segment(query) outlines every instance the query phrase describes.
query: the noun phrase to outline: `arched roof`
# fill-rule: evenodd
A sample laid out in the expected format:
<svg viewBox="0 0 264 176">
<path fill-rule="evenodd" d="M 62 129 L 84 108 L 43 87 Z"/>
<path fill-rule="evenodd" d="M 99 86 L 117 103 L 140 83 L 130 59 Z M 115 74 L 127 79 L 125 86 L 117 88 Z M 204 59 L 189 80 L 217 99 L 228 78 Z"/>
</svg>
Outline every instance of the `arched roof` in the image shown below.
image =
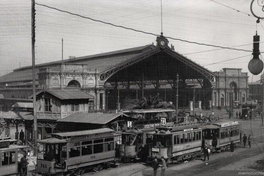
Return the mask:
<svg viewBox="0 0 264 176">
<path fill-rule="evenodd" d="M 141 63 L 150 64 L 152 58 L 153 62 L 158 62 L 164 65 L 164 67 L 168 66 L 172 72 L 172 74 L 178 73 L 182 75 L 186 75 L 186 71 L 192 72 L 192 75 L 187 75 L 187 79 L 199 78 L 204 77 L 210 81 L 210 82 L 214 82 L 214 74 L 210 71 L 180 54 L 174 51 L 168 47 L 163 48 L 152 44 L 153 45 L 149 45 L 138 47 L 128 49 L 105 53 L 94 55 L 79 57 L 62 61 L 58 61 L 52 62 L 36 65 L 36 79 L 38 82 L 38 77 L 37 73 L 40 68 L 44 68 L 56 66 L 63 64 L 71 64 L 86 65 L 88 69 L 92 71 L 96 71 L 100 76 L 101 81 L 107 80 L 115 74 L 127 68 Z M 0 77 L 0 83 L 25 82 L 32 81 L 32 66 L 15 69 L 12 73 Z M 164 59 L 164 62 L 159 62 L 162 60 L 157 58 L 157 57 Z M 162 68 L 166 70 L 168 68 Z M 146 63 L 147 59 L 149 61 Z"/>
</svg>

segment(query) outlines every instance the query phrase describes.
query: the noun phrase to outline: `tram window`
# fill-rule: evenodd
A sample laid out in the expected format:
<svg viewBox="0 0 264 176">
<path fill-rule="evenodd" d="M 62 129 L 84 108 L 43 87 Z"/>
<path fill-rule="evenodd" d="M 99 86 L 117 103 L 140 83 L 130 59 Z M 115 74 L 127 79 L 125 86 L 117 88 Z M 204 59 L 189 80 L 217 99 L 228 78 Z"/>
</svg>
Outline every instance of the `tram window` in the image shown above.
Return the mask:
<svg viewBox="0 0 264 176">
<path fill-rule="evenodd" d="M 94 140 L 94 144 L 98 143 L 102 143 L 103 141 L 103 139 L 99 139 L 101 140 Z"/>
<path fill-rule="evenodd" d="M 180 144 L 180 139 L 179 135 L 175 135 L 174 138 L 174 144 Z"/>
<path fill-rule="evenodd" d="M 195 139 L 200 140 L 201 140 L 201 132 L 197 132 L 197 138 Z"/>
<path fill-rule="evenodd" d="M 82 145 L 92 144 L 92 141 L 84 141 L 83 140 Z"/>
<path fill-rule="evenodd" d="M 185 143 L 185 134 L 182 134 L 181 139 L 181 144 Z"/>
<path fill-rule="evenodd" d="M 105 142 L 112 141 L 114 141 L 114 138 L 105 138 Z"/>
<path fill-rule="evenodd" d="M 66 146 L 62 146 L 62 158 L 67 158 L 67 147 Z"/>
<path fill-rule="evenodd" d="M 87 155 L 92 154 L 92 146 L 90 145 L 86 146 L 82 146 L 82 155 Z"/>
<path fill-rule="evenodd" d="M 114 142 L 107 142 L 109 143 L 105 143 L 104 146 L 105 147 L 104 151 L 110 151 L 114 150 Z"/>
<path fill-rule="evenodd" d="M 80 156 L 80 147 L 73 147 L 75 148 L 71 148 L 69 153 L 70 157 L 75 157 Z"/>
<path fill-rule="evenodd" d="M 193 136 L 193 141 L 197 140 L 195 139 L 196 135 L 196 132 L 193 132 L 192 138 Z"/>
<path fill-rule="evenodd" d="M 15 162 L 15 152 L 5 152 L 3 153 L 2 154 L 2 166 L 7 165 L 14 164 Z"/>
<path fill-rule="evenodd" d="M 103 144 L 94 144 L 94 153 L 99 153 L 103 152 Z"/>
<path fill-rule="evenodd" d="M 228 137 L 227 136 L 226 132 L 221 132 L 221 139 Z"/>
<path fill-rule="evenodd" d="M 192 133 L 187 133 L 188 141 L 191 142 L 192 140 Z"/>
<path fill-rule="evenodd" d="M 10 164 L 14 164 L 16 161 L 16 157 L 15 152 L 10 152 L 10 157 L 9 162 Z"/>
</svg>

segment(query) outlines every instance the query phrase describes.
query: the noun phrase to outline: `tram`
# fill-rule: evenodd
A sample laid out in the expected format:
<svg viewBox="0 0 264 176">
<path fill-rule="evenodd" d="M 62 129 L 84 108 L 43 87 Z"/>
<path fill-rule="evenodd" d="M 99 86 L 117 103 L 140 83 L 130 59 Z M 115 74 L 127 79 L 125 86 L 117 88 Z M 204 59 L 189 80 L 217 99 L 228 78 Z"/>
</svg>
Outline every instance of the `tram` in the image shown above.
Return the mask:
<svg viewBox="0 0 264 176">
<path fill-rule="evenodd" d="M 180 162 L 188 159 L 195 158 L 196 156 L 201 154 L 202 134 L 202 129 L 199 124 L 182 124 L 180 125 L 166 126 L 166 125 L 158 127 L 156 131 L 153 135 L 153 146 L 151 152 L 152 150 L 152 158 L 156 156 L 158 158 L 164 157 L 170 163 L 176 162 Z"/>
<path fill-rule="evenodd" d="M 228 149 L 230 145 L 231 141 L 232 142 L 236 145 L 236 144 L 240 143 L 240 137 L 241 125 L 237 122 L 239 121 L 224 121 L 220 122 L 217 122 L 209 125 L 205 125 L 203 128 L 203 137 L 205 145 L 206 145 L 212 149 L 212 151 L 223 151 Z"/>
<path fill-rule="evenodd" d="M 105 166 L 109 166 L 115 163 L 115 149 L 117 138 L 121 136 L 114 133 L 114 130 L 107 128 L 102 128 L 100 129 L 81 131 L 70 132 L 58 133 L 51 134 L 51 138 L 44 139 L 37 142 L 42 146 L 42 155 L 38 155 L 37 161 L 37 165 L 36 170 L 38 174 L 45 175 L 53 174 L 60 175 L 68 175 L 73 174 L 82 175 L 86 169 L 91 168 L 97 170 L 101 170 Z"/>
<path fill-rule="evenodd" d="M 0 143 L 0 175 L 17 175 L 19 172 L 19 163 L 21 158 L 28 148 L 27 146 L 23 146 L 19 145 L 11 144 L 13 142 L 9 140 L 1 140 Z"/>
<path fill-rule="evenodd" d="M 142 129 L 134 129 L 128 130 L 121 132 L 120 133 L 122 137 L 122 144 L 120 145 L 119 146 L 120 155 L 122 163 L 123 162 L 128 162 L 138 160 L 145 161 L 149 155 L 149 150 L 150 146 L 152 143 L 152 135 L 154 132 L 154 128 L 146 128 Z"/>
<path fill-rule="evenodd" d="M 166 109 L 159 108 L 155 109 L 136 109 L 128 111 L 123 112 L 132 118 L 137 119 L 133 124 L 127 126 L 129 128 L 119 133 L 122 135 L 122 144 L 119 146 L 121 161 L 128 162 L 133 160 L 137 160 L 146 161 L 150 154 L 150 150 L 152 145 L 153 134 L 156 128 L 162 124 L 173 124 L 173 119 L 175 111 L 174 109 Z"/>
</svg>

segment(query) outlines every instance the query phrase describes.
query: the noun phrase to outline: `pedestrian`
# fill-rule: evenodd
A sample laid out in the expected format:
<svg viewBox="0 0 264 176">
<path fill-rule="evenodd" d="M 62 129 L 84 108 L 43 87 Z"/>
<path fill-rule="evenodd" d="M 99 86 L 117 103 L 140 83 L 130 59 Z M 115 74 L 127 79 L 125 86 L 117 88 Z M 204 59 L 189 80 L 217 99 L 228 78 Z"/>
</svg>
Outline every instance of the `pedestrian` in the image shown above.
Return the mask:
<svg viewBox="0 0 264 176">
<path fill-rule="evenodd" d="M 234 146 L 235 148 L 233 141 L 231 141 L 230 146 L 231 153 L 232 152 L 234 152 Z"/>
<path fill-rule="evenodd" d="M 209 162 L 209 148 L 207 148 L 207 145 L 204 149 L 204 161 L 206 161 L 206 157 L 207 158 Z"/>
<path fill-rule="evenodd" d="M 157 174 L 157 170 L 159 166 L 159 164 L 156 156 L 155 156 L 152 164 L 153 170 L 153 175 L 156 176 Z"/>
<path fill-rule="evenodd" d="M 240 131 L 240 145 L 242 141 L 242 133 Z"/>
<path fill-rule="evenodd" d="M 15 133 L 15 139 L 18 140 L 18 138 L 19 132 L 17 130 Z"/>
<path fill-rule="evenodd" d="M 236 117 L 238 120 L 239 115 L 237 110 L 236 113 Z"/>
<path fill-rule="evenodd" d="M 167 168 L 167 164 L 163 156 L 161 158 L 162 164 L 161 168 L 161 172 L 160 176 L 165 176 L 165 171 Z"/>
<path fill-rule="evenodd" d="M 248 138 L 248 143 L 250 149 L 251 147 L 251 135 L 249 135 Z"/>
<path fill-rule="evenodd" d="M 245 133 L 243 137 L 244 149 L 246 147 L 247 137 Z"/>
<path fill-rule="evenodd" d="M 27 155 L 25 152 L 22 158 L 21 157 L 20 166 L 20 176 L 27 176 L 27 168 L 28 162 L 26 157 Z"/>
<path fill-rule="evenodd" d="M 25 136 L 23 130 L 21 129 L 19 136 L 20 141 L 21 140 L 23 146 L 24 142 L 24 138 Z"/>
</svg>

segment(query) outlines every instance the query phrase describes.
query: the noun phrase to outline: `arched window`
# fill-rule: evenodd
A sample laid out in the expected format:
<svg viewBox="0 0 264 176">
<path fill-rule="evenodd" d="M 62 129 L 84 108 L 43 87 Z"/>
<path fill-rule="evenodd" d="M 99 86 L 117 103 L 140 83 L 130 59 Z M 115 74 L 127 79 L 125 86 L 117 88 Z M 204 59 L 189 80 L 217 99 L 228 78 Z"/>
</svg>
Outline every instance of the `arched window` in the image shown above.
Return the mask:
<svg viewBox="0 0 264 176">
<path fill-rule="evenodd" d="M 77 88 L 80 88 L 81 86 L 79 82 L 75 80 L 73 80 L 69 82 L 67 87 L 75 88 L 73 87 Z"/>
</svg>

